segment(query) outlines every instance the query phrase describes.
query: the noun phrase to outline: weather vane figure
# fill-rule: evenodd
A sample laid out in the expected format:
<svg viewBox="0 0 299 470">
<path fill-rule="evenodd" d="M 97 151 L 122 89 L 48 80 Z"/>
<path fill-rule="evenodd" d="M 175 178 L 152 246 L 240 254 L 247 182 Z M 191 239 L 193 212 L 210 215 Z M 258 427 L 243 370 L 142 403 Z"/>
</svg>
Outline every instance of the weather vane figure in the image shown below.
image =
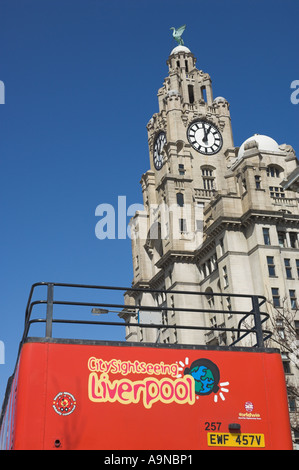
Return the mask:
<svg viewBox="0 0 299 470">
<path fill-rule="evenodd" d="M 176 40 L 179 45 L 184 45 L 184 41 L 183 41 L 182 37 L 181 37 L 186 27 L 186 25 L 183 25 L 177 29 L 173 27 L 169 28 L 174 31 L 173 32 L 172 35 L 175 40 Z"/>
</svg>

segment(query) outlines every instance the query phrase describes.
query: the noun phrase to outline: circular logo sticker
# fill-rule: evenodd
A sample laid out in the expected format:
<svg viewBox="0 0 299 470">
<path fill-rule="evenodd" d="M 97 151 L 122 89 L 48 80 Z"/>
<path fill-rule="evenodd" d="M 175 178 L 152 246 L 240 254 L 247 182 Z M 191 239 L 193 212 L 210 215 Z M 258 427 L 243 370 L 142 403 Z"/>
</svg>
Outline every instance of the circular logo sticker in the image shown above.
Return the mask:
<svg viewBox="0 0 299 470">
<path fill-rule="evenodd" d="M 57 394 L 53 400 L 53 408 L 56 413 L 63 416 L 66 416 L 70 414 L 75 410 L 76 406 L 76 402 L 75 397 L 71 394 L 67 392 L 61 392 Z"/>
<path fill-rule="evenodd" d="M 253 411 L 254 407 L 252 403 L 253 402 L 247 401 L 245 404 L 245 408 L 247 412 L 249 412 Z"/>
</svg>

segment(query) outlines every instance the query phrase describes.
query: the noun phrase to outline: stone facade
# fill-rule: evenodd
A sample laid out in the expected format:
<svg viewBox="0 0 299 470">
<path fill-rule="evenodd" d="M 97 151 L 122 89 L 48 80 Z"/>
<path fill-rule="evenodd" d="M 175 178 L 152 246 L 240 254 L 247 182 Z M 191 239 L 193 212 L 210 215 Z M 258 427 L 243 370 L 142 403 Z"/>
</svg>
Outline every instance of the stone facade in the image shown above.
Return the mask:
<svg viewBox="0 0 299 470">
<path fill-rule="evenodd" d="M 230 294 L 252 294 L 265 296 L 267 300 L 263 308 L 271 315 L 265 327 L 274 331 L 273 337 L 265 345 L 280 348 L 290 392 L 291 418 L 295 427 L 299 403 L 295 396 L 298 391 L 299 285 L 299 222 L 298 163 L 294 150 L 290 145 L 279 145 L 272 138 L 256 134 L 245 141 L 240 148 L 234 146 L 228 100 L 221 97 L 213 98 L 210 75 L 196 68 L 196 59 L 186 46 L 177 46 L 171 53 L 167 62 L 169 73 L 158 93 L 159 112 L 152 117 L 147 125 L 150 161 L 150 168 L 141 178 L 144 210 L 136 212 L 131 221 L 134 278 L 132 286 L 167 290 L 170 294 L 126 293 L 127 306 L 139 305 L 168 306 L 175 308 L 198 307 L 212 310 L 209 315 L 200 315 L 173 311 L 163 315 L 165 326 L 185 324 L 200 326 L 238 327 L 235 315 L 214 314 L 214 310 L 251 310 L 248 300 L 231 298 Z M 127 340 L 134 341 L 221 345 L 228 345 L 234 340 L 232 333 L 214 331 L 162 329 L 157 337 L 157 330 L 139 327 L 137 315 L 130 315 L 124 312 L 122 316 L 136 326 L 127 327 Z M 173 289 L 207 293 L 199 298 L 194 295 L 181 296 L 170 293 Z M 212 295 L 216 293 L 228 294 L 222 298 Z M 252 346 L 248 338 L 243 345 Z"/>
</svg>

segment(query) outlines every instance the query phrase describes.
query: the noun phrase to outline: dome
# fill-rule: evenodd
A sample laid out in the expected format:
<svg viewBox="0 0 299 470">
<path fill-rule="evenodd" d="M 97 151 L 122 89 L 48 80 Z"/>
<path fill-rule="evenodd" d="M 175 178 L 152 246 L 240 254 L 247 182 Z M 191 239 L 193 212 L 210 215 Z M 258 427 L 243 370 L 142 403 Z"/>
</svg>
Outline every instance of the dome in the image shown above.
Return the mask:
<svg viewBox="0 0 299 470">
<path fill-rule="evenodd" d="M 187 53 L 191 53 L 191 52 L 188 47 L 181 45 L 176 46 L 171 52 L 170 55 L 178 54 L 179 53 L 183 52 Z"/>
<path fill-rule="evenodd" d="M 251 141 L 256 141 L 258 148 L 260 151 L 279 152 L 279 147 L 276 141 L 270 137 L 269 137 L 265 135 L 255 134 L 255 135 L 245 140 L 242 144 L 239 149 L 238 155 L 238 159 L 240 159 L 243 157 L 245 149 L 245 145 Z"/>
<path fill-rule="evenodd" d="M 224 102 L 228 101 L 224 98 L 225 97 L 219 96 L 215 98 L 214 101 L 215 103 L 220 102 Z"/>
</svg>

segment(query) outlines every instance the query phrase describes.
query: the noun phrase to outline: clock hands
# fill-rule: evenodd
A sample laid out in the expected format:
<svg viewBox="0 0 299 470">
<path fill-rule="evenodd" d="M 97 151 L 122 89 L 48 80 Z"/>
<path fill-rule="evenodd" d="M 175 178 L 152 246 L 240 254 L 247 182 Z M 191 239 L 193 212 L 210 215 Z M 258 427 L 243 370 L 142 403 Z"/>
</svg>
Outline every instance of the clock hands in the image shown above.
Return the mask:
<svg viewBox="0 0 299 470">
<path fill-rule="evenodd" d="M 160 140 L 159 138 L 158 143 L 158 147 L 157 151 L 159 155 L 160 157 L 161 155 L 161 153 L 163 145 L 161 138 Z"/>
<path fill-rule="evenodd" d="M 158 170 L 162 169 L 163 163 L 163 150 L 164 146 L 167 142 L 166 140 L 166 136 L 164 132 L 161 132 L 157 137 L 155 141 L 154 147 L 154 151 L 153 155 L 155 168 Z"/>
<path fill-rule="evenodd" d="M 159 138 L 157 141 L 157 153 L 162 159 L 162 152 L 165 144 L 165 140 L 163 138 Z"/>
<path fill-rule="evenodd" d="M 205 125 L 203 125 L 204 134 L 204 138 L 202 140 L 205 144 L 208 140 L 208 133 L 209 135 L 211 128 L 211 124 L 207 130 L 205 127 Z"/>
</svg>

